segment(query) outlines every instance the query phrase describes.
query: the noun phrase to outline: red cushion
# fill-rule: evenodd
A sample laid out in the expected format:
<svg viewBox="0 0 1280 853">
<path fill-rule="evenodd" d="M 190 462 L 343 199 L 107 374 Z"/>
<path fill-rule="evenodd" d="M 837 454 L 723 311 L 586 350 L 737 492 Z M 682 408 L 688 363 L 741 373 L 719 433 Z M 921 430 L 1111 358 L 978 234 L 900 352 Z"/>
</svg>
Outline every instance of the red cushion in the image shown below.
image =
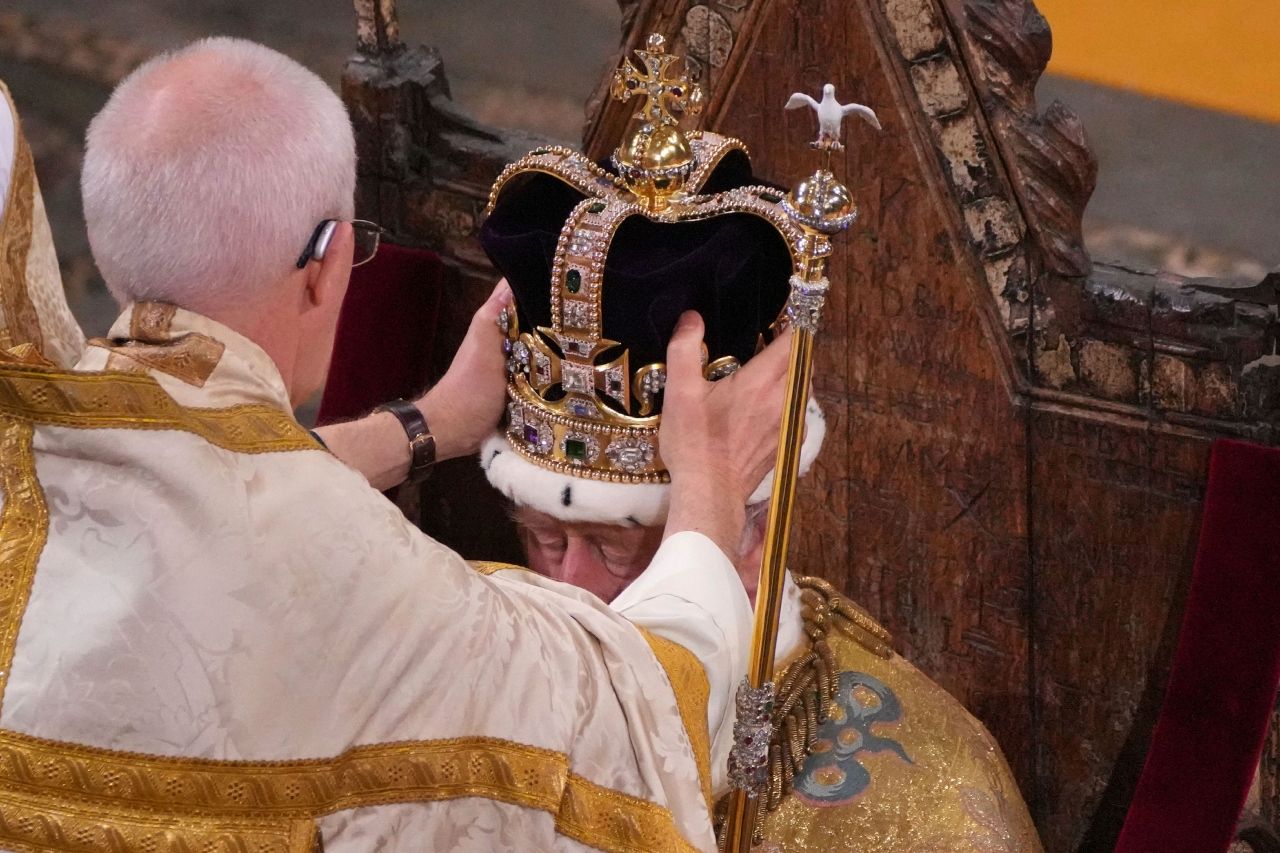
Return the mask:
<svg viewBox="0 0 1280 853">
<path fill-rule="evenodd" d="M 321 424 L 353 418 L 369 412 L 377 404 L 399 397 L 413 398 L 423 391 L 428 380 L 441 296 L 445 279 L 445 267 L 436 253 L 383 243 L 372 261 L 353 270 L 351 282 L 341 312 L 330 369 L 317 420 Z"/>
<path fill-rule="evenodd" d="M 1195 567 L 1170 678 L 1147 758 L 1117 846 L 1118 853 L 1219 853 L 1228 849 L 1261 752 L 1280 677 L 1280 451 L 1237 441 L 1219 441 L 1214 445 Z"/>
</svg>

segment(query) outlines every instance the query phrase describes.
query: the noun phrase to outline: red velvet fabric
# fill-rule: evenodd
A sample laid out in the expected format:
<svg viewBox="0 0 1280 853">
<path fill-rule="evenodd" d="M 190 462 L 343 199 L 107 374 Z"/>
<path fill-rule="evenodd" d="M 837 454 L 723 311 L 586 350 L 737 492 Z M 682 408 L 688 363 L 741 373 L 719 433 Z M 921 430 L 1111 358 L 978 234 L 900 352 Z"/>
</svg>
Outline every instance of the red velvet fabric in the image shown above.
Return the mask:
<svg viewBox="0 0 1280 853">
<path fill-rule="evenodd" d="M 1228 849 L 1261 752 L 1280 677 L 1280 451 L 1237 441 L 1221 441 L 1214 444 L 1196 562 L 1169 683 L 1148 754 L 1117 848 L 1118 853 L 1217 853 Z"/>
<path fill-rule="evenodd" d="M 354 269 L 340 316 L 333 356 L 317 420 L 321 424 L 358 417 L 389 399 L 418 395 L 428 381 L 440 303 L 445 281 L 445 270 L 441 259 L 432 252 L 383 243 L 373 261 Z"/>
</svg>

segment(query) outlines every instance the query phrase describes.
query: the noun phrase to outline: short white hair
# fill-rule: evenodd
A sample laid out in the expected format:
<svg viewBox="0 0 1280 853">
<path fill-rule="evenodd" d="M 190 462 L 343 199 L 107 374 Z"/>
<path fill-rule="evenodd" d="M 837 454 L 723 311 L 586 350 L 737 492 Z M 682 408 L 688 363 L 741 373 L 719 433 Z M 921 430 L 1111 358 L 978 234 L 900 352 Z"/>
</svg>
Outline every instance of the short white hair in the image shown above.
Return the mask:
<svg viewBox="0 0 1280 853">
<path fill-rule="evenodd" d="M 82 176 L 85 218 L 94 258 L 110 291 L 120 301 L 167 301 L 195 310 L 235 303 L 251 303 L 291 273 L 316 225 L 326 218 L 349 219 L 354 215 L 355 145 L 351 124 L 342 101 L 319 77 L 295 61 L 267 47 L 246 40 L 218 37 L 202 40 L 142 64 L 119 85 L 89 127 Z"/>
</svg>

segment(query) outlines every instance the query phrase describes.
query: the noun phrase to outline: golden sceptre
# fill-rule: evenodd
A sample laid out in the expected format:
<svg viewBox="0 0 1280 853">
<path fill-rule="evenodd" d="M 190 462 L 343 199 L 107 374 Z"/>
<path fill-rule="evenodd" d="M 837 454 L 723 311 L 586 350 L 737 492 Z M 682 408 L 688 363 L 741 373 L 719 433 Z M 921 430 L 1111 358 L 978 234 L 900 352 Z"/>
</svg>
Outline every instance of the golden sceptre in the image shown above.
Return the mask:
<svg viewBox="0 0 1280 853">
<path fill-rule="evenodd" d="M 829 287 L 826 271 L 832 236 L 850 227 L 858 213 L 847 188 L 830 172 L 831 152 L 844 150 L 840 140 L 843 117 L 855 112 L 879 129 L 875 113 L 861 104 L 839 104 L 833 84 L 825 85 L 821 103 L 801 93 L 793 94 L 785 108 L 811 107 L 818 117 L 819 133 L 812 147 L 822 152 L 823 166 L 796 186 L 782 202 L 785 211 L 805 232 L 798 270 L 790 279 L 791 290 L 786 309 L 792 335 L 788 379 L 756 601 L 753 636 L 748 671 L 737 692 L 734 743 L 729 760 L 729 776 L 733 789 L 721 836 L 721 846 L 725 853 L 747 853 L 759 839 L 759 800 L 768 782 L 768 750 L 774 730 L 774 658 L 808 395 L 811 382 L 814 340 Z"/>
</svg>

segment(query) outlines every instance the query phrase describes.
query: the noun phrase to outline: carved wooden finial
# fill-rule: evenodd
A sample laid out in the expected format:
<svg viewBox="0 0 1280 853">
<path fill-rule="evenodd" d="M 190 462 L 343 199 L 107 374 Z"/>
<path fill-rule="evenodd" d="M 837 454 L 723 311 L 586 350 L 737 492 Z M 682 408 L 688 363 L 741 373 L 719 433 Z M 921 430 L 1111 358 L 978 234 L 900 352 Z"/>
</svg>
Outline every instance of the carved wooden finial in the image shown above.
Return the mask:
<svg viewBox="0 0 1280 853">
<path fill-rule="evenodd" d="M 357 18 L 357 45 L 359 50 L 368 53 L 386 52 L 397 49 L 400 45 L 399 27 L 395 0 L 354 0 L 354 6 Z"/>
</svg>

